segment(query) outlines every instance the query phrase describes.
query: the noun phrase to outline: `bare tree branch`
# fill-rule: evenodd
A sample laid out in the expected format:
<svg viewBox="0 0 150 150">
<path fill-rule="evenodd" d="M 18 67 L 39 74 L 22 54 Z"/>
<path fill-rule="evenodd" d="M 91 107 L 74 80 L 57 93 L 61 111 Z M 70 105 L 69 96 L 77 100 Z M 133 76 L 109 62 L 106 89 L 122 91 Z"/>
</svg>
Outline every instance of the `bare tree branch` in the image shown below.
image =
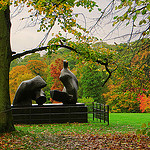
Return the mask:
<svg viewBox="0 0 150 150">
<path fill-rule="evenodd" d="M 106 7 L 103 11 L 101 15 L 93 26 L 91 27 L 90 32 L 92 31 L 95 26 L 96 26 L 103 16 L 104 16 L 105 12 L 109 6 L 113 3 L 114 3 L 114 0 L 112 0 Z"/>
<path fill-rule="evenodd" d="M 133 33 L 134 27 L 134 23 L 135 21 L 132 22 L 132 27 L 130 37 L 127 43 L 129 43 L 131 40 Z"/>
<path fill-rule="evenodd" d="M 44 37 L 40 43 L 37 47 L 38 47 L 43 44 L 44 44 L 47 39 L 49 34 L 53 27 L 56 21 L 57 17 L 55 17 L 55 18 L 52 25 Z"/>
<path fill-rule="evenodd" d="M 28 54 L 34 53 L 40 51 L 42 51 L 48 49 L 48 46 L 44 46 L 44 47 L 37 48 L 29 50 L 27 50 L 21 53 L 18 53 L 14 55 L 12 55 L 12 57 L 11 61 L 15 59 L 19 58 Z"/>
<path fill-rule="evenodd" d="M 24 8 L 24 4 L 22 3 L 20 3 L 16 9 L 11 13 L 11 19 L 17 16 L 17 15 L 21 13 Z"/>
<path fill-rule="evenodd" d="M 131 15 L 136 12 L 141 10 L 147 7 L 147 5 L 142 7 L 138 9 L 137 9 L 132 12 L 131 12 L 130 16 Z"/>
<path fill-rule="evenodd" d="M 95 32 L 97 27 L 98 28 L 99 28 L 98 24 L 100 24 L 102 28 L 102 26 L 106 27 L 106 25 L 112 25 L 114 20 L 114 25 L 115 25 L 110 31 L 109 33 L 107 29 L 106 30 L 106 34 L 100 31 L 102 31 L 100 28 L 99 32 L 101 33 L 100 37 L 103 41 L 114 40 L 110 38 L 113 36 L 116 36 L 116 33 L 117 29 L 121 29 L 121 30 L 118 30 L 119 34 L 118 37 L 118 40 L 120 36 L 127 38 L 125 39 L 126 41 L 124 42 L 130 42 L 134 39 L 138 40 L 139 39 L 144 38 L 148 38 L 148 35 L 141 36 L 138 34 L 137 33 L 138 31 L 142 32 L 143 31 L 148 31 L 148 30 L 147 26 L 145 26 L 148 22 L 149 10 L 146 9 L 149 3 L 144 1 L 146 3 L 141 4 L 140 6 L 135 2 L 132 3 L 132 6 L 127 5 L 123 5 L 125 6 L 119 8 L 120 4 L 124 2 L 123 1 L 117 0 L 111 0 L 107 3 L 109 4 L 104 8 L 104 11 L 101 11 L 99 18 L 97 18 L 94 24 L 89 28 L 90 34 L 93 34 L 93 30 Z M 123 30 L 121 28 L 124 26 L 124 25 L 131 29 L 126 29 L 127 32 L 123 32 L 125 31 L 124 27 Z M 142 23 L 139 27 L 140 20 L 141 22 L 142 22 L 142 20 L 147 22 Z M 146 10 L 148 11 L 143 12 L 142 10 Z M 108 23 L 108 18 L 111 21 L 109 22 Z M 129 33 L 127 37 L 127 33 L 129 32 Z M 104 22 L 107 21 L 107 23 Z M 132 22 L 133 20 L 134 24 Z M 110 26 L 107 27 L 110 28 Z M 115 9 L 118 8 L 120 9 Z M 113 38 L 116 39 L 117 39 L 117 38 Z M 119 27 L 118 25 L 119 23 Z M 98 33 L 97 35 L 99 35 Z M 141 18 L 142 17 L 144 18 Z M 121 43 L 121 40 L 120 41 Z"/>
</svg>

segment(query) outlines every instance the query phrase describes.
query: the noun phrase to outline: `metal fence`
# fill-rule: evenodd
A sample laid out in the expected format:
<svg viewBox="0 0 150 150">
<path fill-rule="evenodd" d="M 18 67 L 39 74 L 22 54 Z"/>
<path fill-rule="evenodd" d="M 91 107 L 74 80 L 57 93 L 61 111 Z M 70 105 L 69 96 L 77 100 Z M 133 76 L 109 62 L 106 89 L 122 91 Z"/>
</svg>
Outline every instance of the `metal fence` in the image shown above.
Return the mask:
<svg viewBox="0 0 150 150">
<path fill-rule="evenodd" d="M 94 121 L 96 122 L 100 121 L 98 122 L 102 122 L 102 119 L 105 124 L 107 122 L 108 126 L 109 124 L 109 105 L 107 105 L 99 103 L 94 103 L 94 102 L 91 104 L 87 104 L 88 106 L 88 120 Z"/>
</svg>

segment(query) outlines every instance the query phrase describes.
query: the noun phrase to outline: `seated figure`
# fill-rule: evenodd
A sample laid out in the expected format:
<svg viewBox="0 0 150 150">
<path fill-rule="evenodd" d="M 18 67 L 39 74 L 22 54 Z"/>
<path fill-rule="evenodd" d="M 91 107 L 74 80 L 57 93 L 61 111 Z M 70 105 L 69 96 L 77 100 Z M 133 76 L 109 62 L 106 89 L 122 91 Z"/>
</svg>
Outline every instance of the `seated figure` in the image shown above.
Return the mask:
<svg viewBox="0 0 150 150">
<path fill-rule="evenodd" d="M 59 77 L 64 86 L 64 87 L 63 91 L 54 90 L 50 91 L 50 94 L 53 100 L 61 102 L 64 104 L 76 104 L 77 100 L 77 95 L 78 85 L 78 81 L 76 77 L 68 68 L 68 61 L 64 60 L 63 63 L 63 69 L 61 71 L 60 77 Z"/>
<path fill-rule="evenodd" d="M 41 89 L 45 87 L 47 85 L 45 81 L 39 76 L 36 76 L 36 77 L 30 80 L 23 81 L 19 86 L 16 92 L 13 102 L 13 106 L 32 106 L 32 100 L 35 100 L 39 106 L 40 105 L 41 105 L 46 102 L 46 98 L 44 93 Z"/>
</svg>

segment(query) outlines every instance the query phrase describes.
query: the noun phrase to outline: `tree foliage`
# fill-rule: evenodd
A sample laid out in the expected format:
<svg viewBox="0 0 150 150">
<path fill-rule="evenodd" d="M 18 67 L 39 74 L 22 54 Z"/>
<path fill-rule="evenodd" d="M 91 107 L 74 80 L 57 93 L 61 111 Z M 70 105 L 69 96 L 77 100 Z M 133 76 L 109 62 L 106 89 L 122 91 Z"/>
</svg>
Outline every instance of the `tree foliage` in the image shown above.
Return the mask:
<svg viewBox="0 0 150 150">
<path fill-rule="evenodd" d="M 51 100 L 52 103 L 56 103 L 57 102 L 53 100 L 50 96 L 50 90 L 57 90 L 62 91 L 63 89 L 63 85 L 59 78 L 61 71 L 63 67 L 63 60 L 60 58 L 56 58 L 58 59 L 53 60 L 53 62 L 49 65 L 47 70 L 48 74 L 46 81 L 47 81 L 47 86 L 45 90 L 46 95 L 48 99 L 48 104 Z"/>
<path fill-rule="evenodd" d="M 141 112 L 150 112 L 150 94 L 144 94 L 144 92 L 141 94 L 138 95 L 137 100 L 140 102 L 140 110 L 141 110 Z M 145 93 L 146 93 L 146 91 L 147 91 L 147 93 L 149 92 L 147 90 L 143 89 L 143 91 L 145 91 Z"/>
<path fill-rule="evenodd" d="M 149 107 L 149 102 L 146 106 L 144 101 L 148 102 L 148 97 L 149 93 L 148 91 L 147 95 L 140 96 L 143 92 L 143 88 L 144 90 L 149 91 L 150 89 L 150 82 L 149 77 L 150 73 L 149 54 L 149 39 L 145 39 L 144 41 L 140 41 L 138 45 L 137 46 L 137 41 L 132 43 L 132 45 L 129 49 L 126 44 L 120 44 L 117 51 L 119 56 L 116 56 L 117 59 L 116 62 L 118 64 L 118 68 L 117 69 L 113 75 L 112 79 L 108 86 L 110 90 L 106 95 L 104 94 L 107 98 L 107 102 L 111 107 L 113 112 L 140 112 L 140 108 L 142 112 L 146 110 L 146 107 Z"/>
<path fill-rule="evenodd" d="M 46 72 L 47 68 L 47 64 L 40 60 L 29 60 L 27 65 L 26 65 L 29 70 L 31 70 L 31 71 L 35 76 L 39 75 L 40 76 L 44 79 L 46 79 L 47 75 Z"/>
<path fill-rule="evenodd" d="M 107 88 L 103 88 L 102 85 L 107 75 L 105 69 L 101 67 L 97 64 L 92 62 L 89 63 L 89 62 L 82 61 L 82 63 L 79 63 L 77 66 L 77 72 L 79 80 L 79 89 L 78 93 L 79 97 L 84 98 L 89 98 L 89 97 L 93 98 L 95 102 L 105 103 L 104 99 L 102 95 L 106 89 Z"/>
<path fill-rule="evenodd" d="M 38 53 L 33 53 L 29 55 L 26 55 L 24 58 L 20 57 L 22 58 L 18 58 L 12 61 L 10 65 L 10 72 L 12 68 L 17 66 L 26 65 L 28 64 L 28 61 L 33 60 L 40 60 L 45 62 L 46 64 L 45 58 L 40 56 L 40 54 Z"/>
<path fill-rule="evenodd" d="M 17 89 L 21 83 L 23 81 L 31 79 L 36 76 L 26 67 L 28 66 L 23 65 L 21 66 L 19 66 L 13 67 L 9 74 L 9 82 L 10 90 L 10 94 L 11 104 L 13 101 L 14 97 L 17 90 Z"/>
<path fill-rule="evenodd" d="M 58 59 L 55 60 L 54 63 L 53 62 L 50 66 L 50 76 L 54 79 L 52 80 L 53 84 L 51 88 L 51 90 L 58 90 L 62 91 L 63 87 L 63 85 L 60 80 L 59 78 L 61 71 L 63 68 L 63 60 L 58 58 Z"/>
</svg>

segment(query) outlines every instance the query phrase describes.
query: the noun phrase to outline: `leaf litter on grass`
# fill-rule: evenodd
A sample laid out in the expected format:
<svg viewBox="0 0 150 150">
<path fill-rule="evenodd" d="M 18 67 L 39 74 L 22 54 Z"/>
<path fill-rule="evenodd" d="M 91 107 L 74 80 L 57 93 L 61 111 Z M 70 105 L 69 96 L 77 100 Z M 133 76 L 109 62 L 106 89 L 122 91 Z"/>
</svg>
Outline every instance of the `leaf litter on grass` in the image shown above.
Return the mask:
<svg viewBox="0 0 150 150">
<path fill-rule="evenodd" d="M 28 131 L 19 130 L 11 133 L 7 133 L 0 135 L 0 149 L 9 150 L 25 149 L 34 150 L 32 149 L 41 150 L 52 150 L 56 149 L 61 150 L 59 149 L 70 150 L 95 150 L 93 149 L 102 150 L 115 150 L 113 149 L 120 150 L 130 150 L 134 149 L 141 150 L 150 150 L 150 139 L 148 136 L 144 135 L 135 135 L 137 134 L 133 132 L 123 133 L 119 132 L 102 134 L 97 133 L 93 132 L 93 133 L 89 130 L 86 131 L 88 132 L 79 132 L 67 130 L 60 130 L 62 131 L 57 130 L 56 132 L 52 132 L 48 129 L 41 131 L 37 128 L 38 132 L 35 130 L 26 130 Z"/>
<path fill-rule="evenodd" d="M 102 149 L 106 150 L 115 149 L 119 150 L 122 149 L 124 150 L 129 149 L 127 150 L 134 149 L 142 149 L 146 150 L 150 149 L 150 138 L 144 135 L 138 136 L 134 133 L 125 133 L 127 134 L 119 133 L 112 134 L 110 133 L 101 135 L 97 134 L 93 134 L 89 133 L 80 134 L 76 133 L 72 134 L 72 132 L 70 133 L 66 133 L 68 134 L 63 133 L 56 135 L 59 139 L 59 143 L 56 143 L 56 141 L 53 141 L 54 146 L 55 146 L 58 148 L 72 150 L 81 149 L 88 149 L 86 150 L 93 149 L 98 149 L 96 150 Z"/>
</svg>

